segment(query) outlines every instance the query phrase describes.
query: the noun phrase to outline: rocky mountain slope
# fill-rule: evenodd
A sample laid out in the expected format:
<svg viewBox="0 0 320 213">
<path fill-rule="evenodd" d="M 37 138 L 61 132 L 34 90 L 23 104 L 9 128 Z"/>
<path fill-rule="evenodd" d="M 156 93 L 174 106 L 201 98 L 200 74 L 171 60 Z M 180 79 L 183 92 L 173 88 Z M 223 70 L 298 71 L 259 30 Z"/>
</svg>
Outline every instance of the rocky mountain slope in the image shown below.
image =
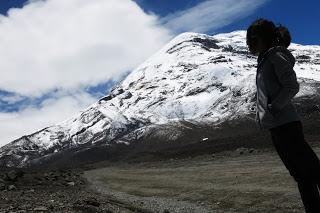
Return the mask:
<svg viewBox="0 0 320 213">
<path fill-rule="evenodd" d="M 212 36 L 195 33 L 183 33 L 176 37 L 132 72 L 121 82 L 114 87 L 109 94 L 90 106 L 78 115 L 29 135 L 24 136 L 0 148 L 0 165 L 22 167 L 43 161 L 61 153 L 78 153 L 96 147 L 102 147 L 106 150 L 116 144 L 127 146 L 132 142 L 151 134 L 155 137 L 163 137 L 168 141 L 173 141 L 181 136 L 177 129 L 165 128 L 159 128 L 177 121 L 185 121 L 191 123 L 204 123 L 216 126 L 245 118 L 253 120 L 255 112 L 255 87 L 256 57 L 249 55 L 245 42 L 245 31 L 236 31 L 231 33 Z M 320 46 L 305 46 L 293 43 L 289 48 L 297 59 L 295 69 L 300 85 L 300 91 L 295 98 L 301 100 L 318 97 L 320 80 Z M 319 111 L 319 106 L 315 100 L 311 110 Z"/>
</svg>

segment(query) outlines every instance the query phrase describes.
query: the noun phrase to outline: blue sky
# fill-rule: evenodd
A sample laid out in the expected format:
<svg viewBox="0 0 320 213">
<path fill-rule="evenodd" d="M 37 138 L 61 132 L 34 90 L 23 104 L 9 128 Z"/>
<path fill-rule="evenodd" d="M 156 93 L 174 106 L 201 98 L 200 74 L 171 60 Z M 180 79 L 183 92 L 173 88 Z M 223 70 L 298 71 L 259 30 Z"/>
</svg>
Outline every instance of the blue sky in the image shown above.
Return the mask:
<svg viewBox="0 0 320 213">
<path fill-rule="evenodd" d="M 245 30 L 251 22 L 260 17 L 271 19 L 276 23 L 280 23 L 288 27 L 293 37 L 293 42 L 303 44 L 320 44 L 320 30 L 318 26 L 320 2 L 315 0 L 306 2 L 295 0 L 164 0 L 92 0 L 88 1 L 72 0 L 33 0 L 29 1 L 21 0 L 8 0 L 0 2 L 0 57 L 3 61 L 0 65 L 1 74 L 0 85 L 0 146 L 25 134 L 29 134 L 39 129 L 58 123 L 75 115 L 89 106 L 108 93 L 112 86 L 121 80 L 136 67 L 175 36 L 182 32 L 189 31 L 210 34 L 229 32 L 236 30 Z"/>
<path fill-rule="evenodd" d="M 271 0 L 266 2 L 263 7 L 259 8 L 247 17 L 212 32 L 207 32 L 208 34 L 233 31 L 233 30 L 246 29 L 249 24 L 254 20 L 260 17 L 271 19 L 276 23 L 280 23 L 288 27 L 293 36 L 293 40 L 295 43 L 306 44 L 313 44 L 320 45 L 320 28 L 318 28 L 320 16 L 319 11 L 320 5 L 320 1 L 314 0 L 307 1 L 291 0 Z M 183 0 L 185 1 L 177 0 L 135 0 L 144 11 L 148 13 L 154 13 L 160 16 L 165 16 L 171 13 L 189 8 L 205 1 L 206 0 Z M 10 8 L 20 8 L 28 1 L 24 0 L 9 0 L 7 1 L 2 1 L 0 5 L 0 13 L 5 15 Z"/>
<path fill-rule="evenodd" d="M 320 45 L 320 30 L 319 26 L 320 15 L 319 11 L 320 7 L 320 1 L 314 0 L 307 1 L 293 0 L 271 0 L 266 2 L 263 6 L 254 11 L 253 13 L 242 19 L 234 22 L 229 25 L 213 31 L 205 32 L 208 34 L 212 34 L 222 32 L 227 32 L 241 29 L 245 30 L 250 24 L 254 20 L 261 17 L 269 19 L 273 21 L 277 24 L 282 24 L 288 27 L 293 37 L 293 42 L 303 44 L 313 44 Z M 206 0 L 188 0 L 184 1 L 176 0 L 135 0 L 146 12 L 152 12 L 161 16 L 165 16 L 172 12 L 185 9 L 196 5 Z"/>
</svg>

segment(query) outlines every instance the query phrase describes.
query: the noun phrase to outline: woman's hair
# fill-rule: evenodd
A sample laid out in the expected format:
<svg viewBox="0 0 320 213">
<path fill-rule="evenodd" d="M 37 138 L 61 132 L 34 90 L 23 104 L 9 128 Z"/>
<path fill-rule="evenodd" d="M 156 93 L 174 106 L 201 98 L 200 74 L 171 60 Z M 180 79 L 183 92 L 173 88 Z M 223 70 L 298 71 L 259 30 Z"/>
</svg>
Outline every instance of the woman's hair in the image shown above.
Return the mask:
<svg viewBox="0 0 320 213">
<path fill-rule="evenodd" d="M 269 47 L 278 46 L 283 46 L 287 48 L 290 45 L 291 41 L 291 36 L 287 28 L 281 25 L 277 26 L 271 21 L 264 19 L 258 19 L 251 24 L 247 30 L 247 43 L 251 44 L 256 42 L 257 37 L 261 38 L 264 43 Z"/>
</svg>

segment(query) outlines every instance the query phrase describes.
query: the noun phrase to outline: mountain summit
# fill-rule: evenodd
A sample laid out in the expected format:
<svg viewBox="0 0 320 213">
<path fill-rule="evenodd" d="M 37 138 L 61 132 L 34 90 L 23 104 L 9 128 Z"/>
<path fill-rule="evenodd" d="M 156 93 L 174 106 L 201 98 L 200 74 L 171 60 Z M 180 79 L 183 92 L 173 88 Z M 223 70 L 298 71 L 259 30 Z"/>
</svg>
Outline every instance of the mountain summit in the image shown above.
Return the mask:
<svg viewBox="0 0 320 213">
<path fill-rule="evenodd" d="M 29 135 L 24 136 L 0 148 L 0 165 L 23 167 L 42 162 L 59 153 L 69 153 L 82 152 L 91 148 L 104 146 L 106 150 L 114 144 L 130 145 L 131 141 L 144 137 L 152 132 L 160 137 L 165 134 L 168 140 L 174 140 L 179 137 L 179 131 L 169 133 L 156 128 L 176 121 L 203 122 L 215 126 L 240 119 L 247 118 L 253 122 L 255 115 L 255 87 L 256 57 L 249 55 L 246 45 L 245 31 L 236 31 L 231 33 L 210 36 L 196 33 L 186 33 L 180 34 L 133 71 L 113 88 L 109 94 L 92 105 L 76 116 L 55 125 L 48 127 Z M 319 93 L 320 69 L 320 46 L 292 44 L 289 49 L 298 60 L 295 68 L 300 86 L 300 91 L 295 98 L 314 97 Z"/>
</svg>

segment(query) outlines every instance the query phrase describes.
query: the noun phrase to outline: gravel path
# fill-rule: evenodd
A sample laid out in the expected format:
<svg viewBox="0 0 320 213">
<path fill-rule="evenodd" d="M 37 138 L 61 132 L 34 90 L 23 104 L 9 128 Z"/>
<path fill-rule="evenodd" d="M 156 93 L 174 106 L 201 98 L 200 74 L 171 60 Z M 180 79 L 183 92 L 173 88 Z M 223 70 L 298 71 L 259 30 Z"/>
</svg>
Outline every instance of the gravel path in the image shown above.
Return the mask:
<svg viewBox="0 0 320 213">
<path fill-rule="evenodd" d="M 271 212 L 276 213 L 289 212 L 304 212 L 296 184 L 293 180 L 277 155 L 272 149 L 260 150 L 242 148 L 213 155 L 205 155 L 184 159 L 172 159 L 154 162 L 126 163 L 110 163 L 98 168 L 92 169 L 64 170 L 31 171 L 23 170 L 0 170 L 0 213 L 15 212 L 55 212 L 86 213 L 90 212 L 121 213 L 197 213 L 228 212 L 232 213 L 257 212 Z M 318 144 L 314 149 L 319 156 L 320 147 Z"/>
<path fill-rule="evenodd" d="M 144 212 L 157 213 L 155 212 L 164 213 L 195 213 L 193 212 L 202 213 L 212 213 L 212 209 L 203 205 L 195 203 L 192 203 L 171 198 L 151 197 L 144 197 L 132 195 L 126 193 L 113 190 L 109 188 L 102 182 L 98 180 L 99 176 L 97 173 L 91 173 L 91 170 L 89 175 L 87 172 L 84 176 L 92 183 L 91 188 L 103 194 L 107 194 L 115 199 L 128 204 L 129 205 L 139 206 L 141 209 L 140 211 Z M 218 210 L 214 212 L 226 212 L 224 211 L 220 211 Z"/>
<path fill-rule="evenodd" d="M 207 155 L 186 159 L 174 159 L 156 162 L 111 164 L 107 167 L 84 171 L 83 177 L 89 181 L 91 189 L 119 201 L 138 208 L 143 212 L 163 213 L 168 212 L 186 213 L 229 212 L 271 212 L 275 213 L 290 212 L 304 212 L 303 207 L 296 184 L 273 149 L 258 150 L 244 148 L 218 154 L 214 156 Z M 319 156 L 320 151 L 319 147 L 313 147 Z"/>
</svg>

